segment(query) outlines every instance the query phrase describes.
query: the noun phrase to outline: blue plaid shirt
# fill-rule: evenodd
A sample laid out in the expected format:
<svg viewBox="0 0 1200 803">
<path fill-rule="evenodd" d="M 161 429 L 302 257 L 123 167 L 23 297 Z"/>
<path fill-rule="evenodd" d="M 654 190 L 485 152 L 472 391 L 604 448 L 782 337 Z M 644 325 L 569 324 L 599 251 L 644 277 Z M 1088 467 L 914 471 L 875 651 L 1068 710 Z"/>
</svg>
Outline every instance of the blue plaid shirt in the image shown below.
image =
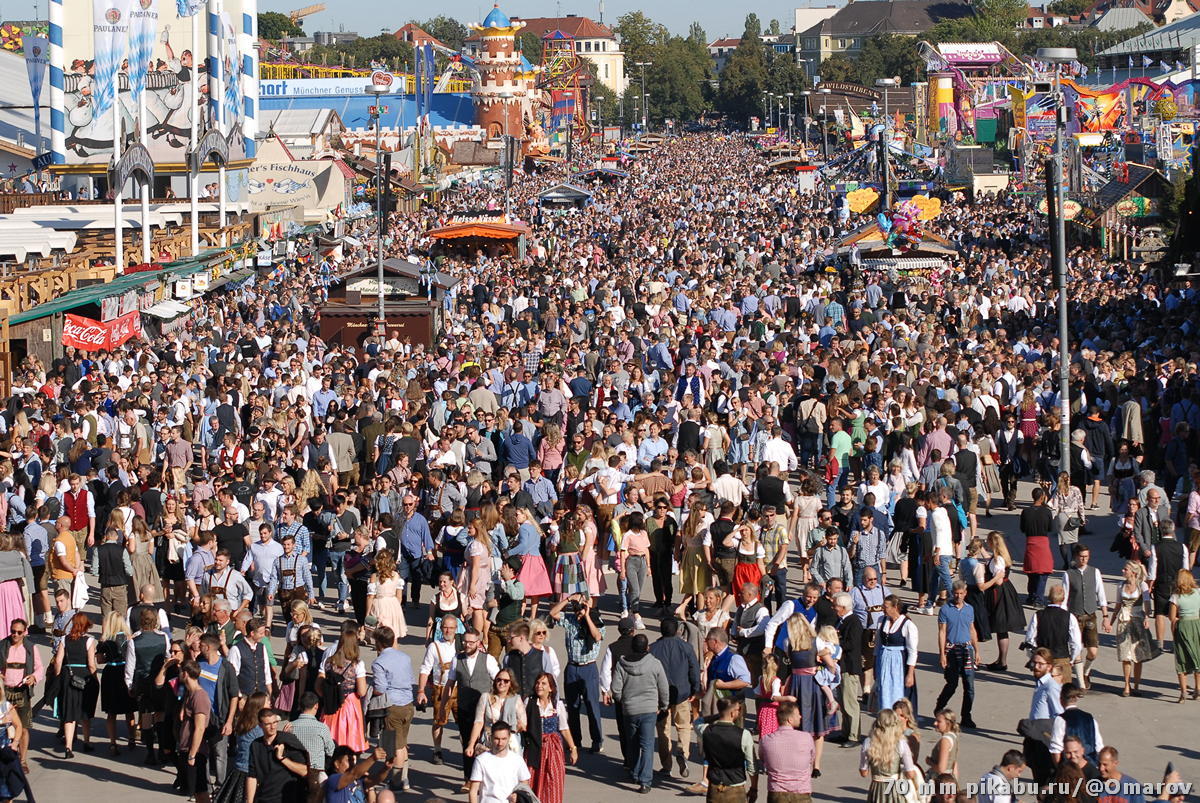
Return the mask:
<svg viewBox="0 0 1200 803">
<path fill-rule="evenodd" d="M 296 552 L 306 557 L 312 557 L 312 542 L 311 535 L 306 526 L 299 522 L 294 522 L 290 525 L 281 523 L 276 526 L 276 540 L 282 541 L 284 537 L 290 535 L 294 537 L 296 542 Z"/>
<path fill-rule="evenodd" d="M 600 638 L 593 641 L 586 626 L 582 624 L 577 615 L 566 612 L 557 622 L 564 629 L 567 656 L 569 663 L 584 664 L 595 662 L 599 657 L 604 644 L 605 629 L 603 625 L 599 626 Z"/>
</svg>

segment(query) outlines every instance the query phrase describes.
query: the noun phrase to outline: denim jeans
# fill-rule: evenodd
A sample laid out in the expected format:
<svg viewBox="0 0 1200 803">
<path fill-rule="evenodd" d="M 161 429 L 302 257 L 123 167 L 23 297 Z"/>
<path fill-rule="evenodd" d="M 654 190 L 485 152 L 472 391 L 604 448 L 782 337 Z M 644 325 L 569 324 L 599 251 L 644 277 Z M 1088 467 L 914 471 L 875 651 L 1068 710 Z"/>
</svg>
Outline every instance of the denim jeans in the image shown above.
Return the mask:
<svg viewBox="0 0 1200 803">
<path fill-rule="evenodd" d="M 626 590 L 625 605 L 631 616 L 639 614 L 640 610 L 640 602 L 647 574 L 647 562 L 645 557 L 640 555 L 626 556 L 625 564 L 626 578 Z"/>
<path fill-rule="evenodd" d="M 948 598 L 952 593 L 952 582 L 950 568 L 952 560 L 951 556 L 943 555 L 939 557 L 937 567 L 937 578 L 931 600 L 931 603 L 943 589 L 947 592 Z"/>
<path fill-rule="evenodd" d="M 972 648 L 964 645 L 948 645 L 947 650 L 947 665 L 943 673 L 945 684 L 936 702 L 935 711 L 943 709 L 957 690 L 959 679 L 963 682 L 962 720 L 970 720 L 973 706 L 974 694 L 974 681 L 975 671 L 972 665 L 973 661 Z"/>
<path fill-rule="evenodd" d="M 576 744 L 582 746 L 581 714 L 586 712 L 589 722 L 589 736 L 593 746 L 600 745 L 603 740 L 598 668 L 594 662 L 586 664 L 567 664 L 564 673 L 565 704 L 567 709 L 568 727 Z"/>
<path fill-rule="evenodd" d="M 653 778 L 653 763 L 656 734 L 656 714 L 648 713 L 626 716 L 627 737 L 633 762 L 632 775 L 635 782 L 647 786 L 651 785 Z"/>
<path fill-rule="evenodd" d="M 787 598 L 787 566 L 785 562 L 773 572 L 768 573 L 774 583 L 769 601 L 772 603 L 772 609 L 777 612 Z"/>
<path fill-rule="evenodd" d="M 820 434 L 816 433 L 800 432 L 799 437 L 800 452 L 799 457 L 801 466 L 806 467 L 811 467 L 816 465 L 816 461 L 819 456 L 819 450 Z"/>
<path fill-rule="evenodd" d="M 837 499 L 837 491 L 845 484 L 849 471 L 849 466 L 841 466 L 837 477 L 834 482 L 830 483 L 827 488 L 827 507 L 832 509 L 836 505 Z"/>
<path fill-rule="evenodd" d="M 323 598 L 326 589 L 327 577 L 327 570 L 329 566 L 329 551 L 325 548 L 314 548 L 312 555 L 311 569 L 313 582 L 314 595 L 319 599 Z"/>
<path fill-rule="evenodd" d="M 338 603 L 343 604 L 347 601 L 349 592 L 349 586 L 344 571 L 344 564 L 345 552 L 333 550 L 328 550 L 329 571 L 337 583 L 338 593 Z"/>
</svg>

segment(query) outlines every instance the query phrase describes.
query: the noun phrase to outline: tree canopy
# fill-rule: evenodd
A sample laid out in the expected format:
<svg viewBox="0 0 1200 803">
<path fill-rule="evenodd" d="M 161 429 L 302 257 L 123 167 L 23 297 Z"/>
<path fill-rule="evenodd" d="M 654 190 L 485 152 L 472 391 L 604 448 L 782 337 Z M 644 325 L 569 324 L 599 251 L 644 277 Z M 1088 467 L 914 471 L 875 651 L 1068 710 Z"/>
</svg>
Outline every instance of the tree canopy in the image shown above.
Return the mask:
<svg viewBox="0 0 1200 803">
<path fill-rule="evenodd" d="M 454 19 L 445 15 L 439 15 L 425 21 L 415 23 L 426 32 L 451 49 L 457 51 L 461 50 L 468 34 L 468 30 L 465 25 Z"/>
<path fill-rule="evenodd" d="M 304 32 L 300 25 L 292 21 L 290 17 L 282 13 L 269 11 L 261 12 L 257 15 L 259 34 L 261 38 L 270 41 L 277 41 L 283 37 L 294 36 L 303 36 Z"/>
</svg>

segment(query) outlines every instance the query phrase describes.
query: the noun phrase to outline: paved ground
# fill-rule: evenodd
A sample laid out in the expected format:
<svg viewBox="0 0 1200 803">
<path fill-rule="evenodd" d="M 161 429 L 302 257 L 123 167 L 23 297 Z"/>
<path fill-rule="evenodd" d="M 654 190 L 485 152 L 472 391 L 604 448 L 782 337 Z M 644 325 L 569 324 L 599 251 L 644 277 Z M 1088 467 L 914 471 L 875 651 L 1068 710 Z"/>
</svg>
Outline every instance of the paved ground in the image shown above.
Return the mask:
<svg viewBox="0 0 1200 803">
<path fill-rule="evenodd" d="M 1169 654 L 1145 665 L 1142 698 L 1121 698 L 1121 671 L 1111 637 L 1103 635 L 1101 653 L 1093 672 L 1093 688 L 1083 707 L 1098 715 L 1105 740 L 1121 749 L 1121 769 L 1144 783 L 1160 781 L 1165 763 L 1173 761 L 1185 779 L 1200 783 L 1200 739 L 1196 737 L 1200 706 L 1197 700 L 1178 706 L 1173 661 Z M 55 738 L 55 724 L 45 713 L 36 723 L 30 755 L 34 790 L 40 800 L 62 800 L 86 795 L 129 803 L 169 799 L 172 773 L 140 766 L 141 751 L 116 759 L 110 758 L 104 745 L 103 720 L 95 720 L 99 751 L 88 756 L 77 748 L 74 760 L 65 760 Z M 996 763 L 1004 751 L 1021 743 L 1014 733 L 1017 720 L 1027 715 L 1032 683 L 1013 638 L 1009 659 L 1009 674 L 979 673 L 974 718 L 981 728 L 962 737 L 959 758 L 961 780 L 976 780 Z M 605 755 L 582 754 L 579 766 L 568 769 L 567 794 L 571 803 L 588 803 L 633 795 L 621 768 L 613 720 L 605 720 L 606 750 Z M 457 753 L 448 753 L 449 763 L 438 768 L 430 764 L 429 721 L 426 717 L 413 726 L 413 792 L 403 799 L 422 800 L 438 797 L 466 800 L 455 794 L 461 779 Z M 815 783 L 814 798 L 825 802 L 865 798 L 866 782 L 857 773 L 858 751 L 829 746 L 822 764 L 823 776 Z M 926 727 L 922 763 L 934 736 L 927 722 L 942 681 L 936 655 L 936 618 L 915 617 L 921 636 L 921 658 L 918 674 L 922 720 Z M 1088 524 L 1093 534 L 1084 538 L 1111 587 L 1120 570 L 1120 559 L 1108 550 L 1116 520 L 1100 513 L 1107 510 L 1107 499 L 1101 498 L 1101 511 L 1094 512 Z M 991 519 L 980 519 L 981 530 L 1000 529 L 1008 536 L 1014 559 L 1019 564 L 1022 546 L 1017 530 L 1017 512 L 996 512 Z M 636 799 L 663 800 L 679 797 L 687 784 L 699 778 L 700 766 L 693 760 L 689 782 L 676 777 L 656 779 L 655 793 Z M 406 646 L 416 666 L 424 649 L 412 638 Z M 424 618 L 412 613 L 409 622 L 411 633 L 423 633 Z M 982 646 L 983 660 L 990 663 L 995 657 L 995 641 Z M 445 746 L 457 749 L 457 734 L 449 726 Z M 552 629 L 554 643 L 562 656 L 561 635 Z M 1013 577 L 1023 599 L 1024 577 Z M 611 610 L 605 614 L 612 634 L 615 616 Z M 1027 501 L 1030 484 L 1022 487 L 1022 499 Z M 657 626 L 648 620 L 652 635 Z M 913 595 L 899 591 L 906 600 Z M 871 723 L 864 718 L 864 732 Z"/>
</svg>

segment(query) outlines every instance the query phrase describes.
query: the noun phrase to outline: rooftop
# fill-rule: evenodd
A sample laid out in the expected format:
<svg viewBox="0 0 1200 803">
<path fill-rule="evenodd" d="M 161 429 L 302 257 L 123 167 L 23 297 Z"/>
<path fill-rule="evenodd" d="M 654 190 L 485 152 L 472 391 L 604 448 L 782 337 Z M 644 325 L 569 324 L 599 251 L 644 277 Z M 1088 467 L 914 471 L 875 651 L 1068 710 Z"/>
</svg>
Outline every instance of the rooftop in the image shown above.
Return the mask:
<svg viewBox="0 0 1200 803">
<path fill-rule="evenodd" d="M 1194 13 L 1175 22 L 1128 39 L 1102 51 L 1099 56 L 1139 56 L 1156 52 L 1185 50 L 1194 46 L 1200 44 L 1200 13 Z"/>
<path fill-rule="evenodd" d="M 890 33 L 914 35 L 924 33 L 942 20 L 966 18 L 974 14 L 974 7 L 965 0 L 860 0 L 845 6 L 810 30 L 833 36 L 871 36 L 882 33 Z"/>
</svg>

